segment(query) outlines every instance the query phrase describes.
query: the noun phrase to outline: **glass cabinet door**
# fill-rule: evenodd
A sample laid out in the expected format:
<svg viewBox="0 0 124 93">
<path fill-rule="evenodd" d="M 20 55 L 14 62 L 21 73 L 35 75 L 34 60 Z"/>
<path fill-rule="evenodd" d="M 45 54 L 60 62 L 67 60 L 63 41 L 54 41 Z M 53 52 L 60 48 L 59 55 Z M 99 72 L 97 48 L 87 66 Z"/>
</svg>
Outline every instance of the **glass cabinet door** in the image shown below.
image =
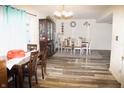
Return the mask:
<svg viewBox="0 0 124 93">
<path fill-rule="evenodd" d="M 46 37 L 48 40 L 48 48 L 49 46 L 48 51 L 48 57 L 50 54 L 50 56 L 54 54 L 55 53 L 54 48 L 54 43 L 55 45 L 54 41 L 55 43 L 54 39 L 55 41 L 54 36 L 55 38 L 54 34 L 55 36 L 55 31 L 54 27 L 55 29 L 54 25 L 55 26 L 53 21 L 48 19 L 40 19 L 39 22 L 39 37 L 40 47 L 40 51 L 42 47 L 41 43 L 42 45 L 41 41 L 42 43 L 43 37 Z"/>
</svg>

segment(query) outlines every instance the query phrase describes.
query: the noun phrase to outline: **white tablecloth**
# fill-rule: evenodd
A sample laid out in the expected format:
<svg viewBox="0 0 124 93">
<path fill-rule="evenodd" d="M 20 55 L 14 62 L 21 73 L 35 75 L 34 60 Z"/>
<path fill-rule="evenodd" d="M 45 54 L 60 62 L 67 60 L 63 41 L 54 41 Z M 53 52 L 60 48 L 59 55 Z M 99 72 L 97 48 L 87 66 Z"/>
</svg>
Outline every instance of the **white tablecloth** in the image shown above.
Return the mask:
<svg viewBox="0 0 124 93">
<path fill-rule="evenodd" d="M 6 62 L 6 65 L 9 70 L 11 70 L 12 67 L 16 64 L 18 64 L 22 62 L 28 62 L 30 59 L 30 53 L 32 52 L 27 52 L 24 57 L 19 58 L 15 58 L 11 59 Z"/>
</svg>

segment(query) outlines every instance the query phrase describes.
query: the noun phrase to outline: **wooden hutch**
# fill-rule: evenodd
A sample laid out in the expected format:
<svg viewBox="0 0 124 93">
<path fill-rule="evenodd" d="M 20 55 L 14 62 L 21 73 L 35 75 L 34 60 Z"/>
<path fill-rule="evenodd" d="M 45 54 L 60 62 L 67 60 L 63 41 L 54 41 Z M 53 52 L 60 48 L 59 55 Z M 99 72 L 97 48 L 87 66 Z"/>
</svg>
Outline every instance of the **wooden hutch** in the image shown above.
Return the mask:
<svg viewBox="0 0 124 93">
<path fill-rule="evenodd" d="M 49 18 L 45 19 L 39 19 L 39 38 L 40 50 L 41 52 L 44 46 L 45 45 L 43 44 L 48 45 L 48 57 L 52 56 L 55 52 L 54 46 L 55 42 L 55 25 L 54 21 Z M 45 44 L 46 43 L 48 44 Z"/>
</svg>

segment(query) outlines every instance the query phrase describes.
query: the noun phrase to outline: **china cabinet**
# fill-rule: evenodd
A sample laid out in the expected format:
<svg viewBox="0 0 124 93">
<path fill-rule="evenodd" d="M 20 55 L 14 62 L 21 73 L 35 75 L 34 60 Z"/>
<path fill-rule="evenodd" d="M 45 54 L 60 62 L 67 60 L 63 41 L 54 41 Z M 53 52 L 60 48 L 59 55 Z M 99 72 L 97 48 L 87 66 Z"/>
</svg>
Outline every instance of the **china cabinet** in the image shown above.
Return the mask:
<svg viewBox="0 0 124 93">
<path fill-rule="evenodd" d="M 55 24 L 53 20 L 49 19 L 39 19 L 39 37 L 40 51 L 42 51 L 44 44 L 47 45 L 45 44 L 46 42 L 44 41 L 47 41 L 48 49 L 48 56 L 52 56 L 55 52 L 54 46 L 55 42 Z"/>
</svg>

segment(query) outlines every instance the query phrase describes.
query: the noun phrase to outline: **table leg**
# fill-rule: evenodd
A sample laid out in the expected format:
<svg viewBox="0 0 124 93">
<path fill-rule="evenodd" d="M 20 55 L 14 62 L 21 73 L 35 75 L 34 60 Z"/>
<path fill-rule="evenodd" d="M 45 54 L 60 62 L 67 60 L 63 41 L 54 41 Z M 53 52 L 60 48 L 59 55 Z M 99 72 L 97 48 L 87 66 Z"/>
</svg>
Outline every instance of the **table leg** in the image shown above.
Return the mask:
<svg viewBox="0 0 124 93">
<path fill-rule="evenodd" d="M 80 47 L 79 52 L 80 50 L 80 56 L 82 53 L 82 49 Z"/>
<path fill-rule="evenodd" d="M 18 65 L 18 79 L 19 87 L 22 88 L 23 86 L 23 77 L 22 66 Z"/>
<path fill-rule="evenodd" d="M 74 49 L 74 55 L 77 55 L 75 54 L 76 50 L 77 49 Z"/>
</svg>

